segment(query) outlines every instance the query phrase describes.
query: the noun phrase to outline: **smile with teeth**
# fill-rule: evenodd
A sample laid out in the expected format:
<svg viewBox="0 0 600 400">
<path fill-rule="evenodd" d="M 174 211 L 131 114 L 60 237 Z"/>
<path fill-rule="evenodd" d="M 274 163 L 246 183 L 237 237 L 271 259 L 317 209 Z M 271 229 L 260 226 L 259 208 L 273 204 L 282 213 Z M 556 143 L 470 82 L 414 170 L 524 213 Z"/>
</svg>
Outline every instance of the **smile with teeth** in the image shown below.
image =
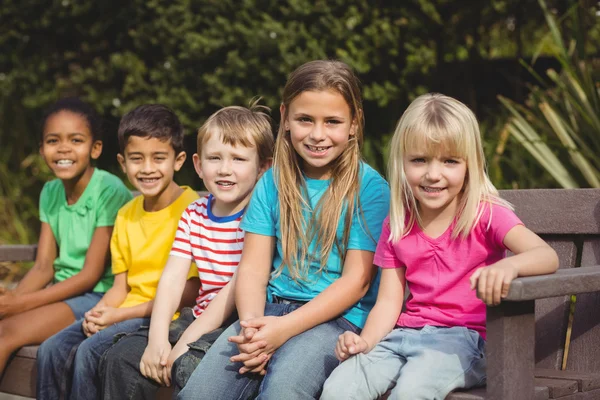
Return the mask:
<svg viewBox="0 0 600 400">
<path fill-rule="evenodd" d="M 148 183 L 153 183 L 159 180 L 157 179 L 159 178 L 139 178 L 137 179 L 143 183 L 150 184 Z"/>
<path fill-rule="evenodd" d="M 429 193 L 439 193 L 444 190 L 444 188 L 432 187 L 421 186 L 421 189 L 426 192 Z"/>
<path fill-rule="evenodd" d="M 329 146 L 317 146 L 305 145 L 311 152 L 316 153 L 323 153 L 329 149 Z"/>
<path fill-rule="evenodd" d="M 217 185 L 227 187 L 233 186 L 234 184 L 233 182 L 225 181 L 216 181 Z"/>
<path fill-rule="evenodd" d="M 69 166 L 73 164 L 74 162 L 73 160 L 69 160 L 64 159 L 56 161 L 56 164 L 60 166 Z"/>
</svg>

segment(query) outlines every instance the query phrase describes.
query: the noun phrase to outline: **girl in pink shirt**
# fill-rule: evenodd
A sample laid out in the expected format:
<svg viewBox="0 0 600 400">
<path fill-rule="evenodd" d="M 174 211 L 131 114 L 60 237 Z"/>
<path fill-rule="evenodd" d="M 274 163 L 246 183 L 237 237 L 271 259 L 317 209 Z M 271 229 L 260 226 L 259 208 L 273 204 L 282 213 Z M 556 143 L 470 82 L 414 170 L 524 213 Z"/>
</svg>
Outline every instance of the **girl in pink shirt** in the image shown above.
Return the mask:
<svg viewBox="0 0 600 400">
<path fill-rule="evenodd" d="M 440 94 L 426 94 L 414 100 L 400 119 L 392 140 L 388 169 L 391 191 L 390 213 L 384 224 L 373 262 L 383 269 L 377 301 L 360 335 L 348 331 L 339 336 L 335 354 L 341 362 L 325 383 L 321 399 L 376 399 L 392 388 L 389 399 L 444 399 L 452 390 L 485 384 L 485 305 L 497 305 L 507 293 L 511 281 L 519 276 L 553 273 L 558 267 L 558 256 L 546 243 L 522 224 L 506 201 L 502 200 L 486 174 L 484 155 L 477 121 L 473 113 L 461 102 Z M 401 312 L 407 284 L 409 291 L 405 311 Z M 507 248 L 515 255 L 505 259 Z"/>
</svg>

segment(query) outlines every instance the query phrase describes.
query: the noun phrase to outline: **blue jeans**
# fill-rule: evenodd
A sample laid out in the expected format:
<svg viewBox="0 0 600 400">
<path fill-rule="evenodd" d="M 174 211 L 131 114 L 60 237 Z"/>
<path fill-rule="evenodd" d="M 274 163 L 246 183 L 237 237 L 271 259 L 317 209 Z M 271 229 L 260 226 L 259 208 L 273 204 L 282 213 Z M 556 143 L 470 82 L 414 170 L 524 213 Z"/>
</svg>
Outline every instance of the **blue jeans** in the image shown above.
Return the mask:
<svg viewBox="0 0 600 400">
<path fill-rule="evenodd" d="M 99 377 L 102 383 L 101 398 L 109 400 L 118 399 L 122 400 L 155 399 L 157 390 L 161 387 L 158 383 L 143 376 L 140 371 L 140 362 L 148 343 L 148 336 L 149 332 L 147 328 L 142 328 L 124 336 L 104 353 L 99 366 Z M 197 340 L 188 344 L 189 350 L 174 361 L 172 368 L 172 386 L 174 390 L 174 395 L 179 392 L 211 346 L 223 331 L 223 327 L 203 335 Z M 182 309 L 179 318 L 171 322 L 169 329 L 169 342 L 174 346 L 185 331 L 195 320 L 192 309 L 187 307 Z"/>
<path fill-rule="evenodd" d="M 443 400 L 451 391 L 461 388 L 469 388 L 485 384 L 485 342 L 477 332 L 463 327 L 446 328 L 442 327 L 426 326 L 420 329 L 397 328 L 390 333 L 367 354 L 358 354 L 341 363 L 333 372 L 325 384 L 321 400 L 340 399 L 376 399 L 392 388 L 388 400 L 416 400 L 420 399 L 435 400 Z"/>
<path fill-rule="evenodd" d="M 316 326 L 292 338 L 282 345 L 273 355 L 267 366 L 267 374 L 263 377 L 250 373 L 242 375 L 237 372 L 242 367 L 242 363 L 231 363 L 229 357 L 239 354 L 236 344 L 228 342 L 228 337 L 236 335 L 240 332 L 239 320 L 231 325 L 216 341 L 192 375 L 178 397 L 179 400 L 205 399 L 222 400 L 250 399 L 257 395 L 257 399 L 289 400 L 318 398 L 324 381 L 338 364 L 334 351 L 338 336 L 346 330 L 357 331 L 358 329 L 344 318 L 340 317 Z M 283 316 L 302 306 L 302 303 L 290 302 L 291 303 L 266 304 L 264 316 Z"/>
<path fill-rule="evenodd" d="M 104 294 L 99 292 L 87 292 L 82 295 L 70 298 L 63 302 L 68 305 L 72 311 L 76 320 L 84 317 L 84 313 L 91 309 L 100 301 Z"/>
<path fill-rule="evenodd" d="M 143 326 L 149 326 L 149 318 L 136 318 L 117 323 L 87 338 L 82 330 L 82 319 L 78 320 L 42 343 L 38 350 L 37 357 L 37 393 L 36 398 L 45 400 L 64 399 L 70 398 L 79 400 L 88 399 L 96 400 L 98 391 L 97 368 L 101 356 L 113 343 L 115 334 L 134 331 Z"/>
</svg>

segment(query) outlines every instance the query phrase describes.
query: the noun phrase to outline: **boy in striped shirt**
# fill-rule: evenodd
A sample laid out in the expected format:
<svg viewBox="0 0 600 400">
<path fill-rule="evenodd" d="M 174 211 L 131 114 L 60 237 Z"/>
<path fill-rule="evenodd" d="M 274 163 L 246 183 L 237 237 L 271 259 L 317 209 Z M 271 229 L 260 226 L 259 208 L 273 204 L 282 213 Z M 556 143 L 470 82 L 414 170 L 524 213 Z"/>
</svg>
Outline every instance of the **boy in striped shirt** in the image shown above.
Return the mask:
<svg viewBox="0 0 600 400">
<path fill-rule="evenodd" d="M 212 115 L 198 131 L 197 152 L 193 157 L 195 169 L 211 194 L 190 204 L 181 216 L 173 245 L 158 286 L 149 330 L 142 330 L 123 338 L 105 353 L 100 368 L 100 378 L 102 382 L 102 399 L 125 398 L 132 399 L 153 398 L 159 386 L 174 386 L 176 395 L 183 386 L 205 353 L 222 331 L 221 327 L 231 318 L 234 311 L 234 275 L 241 257 L 244 235 L 239 224 L 255 184 L 272 162 L 274 140 L 269 117 L 256 104 L 248 108 L 234 106 L 221 109 Z M 199 292 L 194 309 L 183 309 L 179 318 L 171 322 L 182 295 L 192 261 L 196 264 L 200 283 Z"/>
</svg>

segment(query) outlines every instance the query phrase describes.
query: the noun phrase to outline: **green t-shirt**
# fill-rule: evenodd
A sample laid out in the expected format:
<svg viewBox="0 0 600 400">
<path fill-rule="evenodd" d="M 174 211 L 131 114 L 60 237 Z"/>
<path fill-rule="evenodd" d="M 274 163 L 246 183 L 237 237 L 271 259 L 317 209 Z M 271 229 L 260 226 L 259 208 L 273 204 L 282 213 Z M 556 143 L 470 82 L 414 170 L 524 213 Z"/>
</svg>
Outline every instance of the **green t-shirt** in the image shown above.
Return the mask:
<svg viewBox="0 0 600 400">
<path fill-rule="evenodd" d="M 68 205 L 62 180 L 56 179 L 45 184 L 40 196 L 40 220 L 50 225 L 58 246 L 58 256 L 54 262 L 54 282 L 62 281 L 80 272 L 83 267 L 87 251 L 90 245 L 96 227 L 113 226 L 119 209 L 132 198 L 132 194 L 119 178 L 105 171 L 96 168 L 84 192 L 75 204 Z M 113 285 L 113 277 L 109 260 L 105 268 L 105 273 L 93 289 L 94 292 L 105 292 Z"/>
</svg>

